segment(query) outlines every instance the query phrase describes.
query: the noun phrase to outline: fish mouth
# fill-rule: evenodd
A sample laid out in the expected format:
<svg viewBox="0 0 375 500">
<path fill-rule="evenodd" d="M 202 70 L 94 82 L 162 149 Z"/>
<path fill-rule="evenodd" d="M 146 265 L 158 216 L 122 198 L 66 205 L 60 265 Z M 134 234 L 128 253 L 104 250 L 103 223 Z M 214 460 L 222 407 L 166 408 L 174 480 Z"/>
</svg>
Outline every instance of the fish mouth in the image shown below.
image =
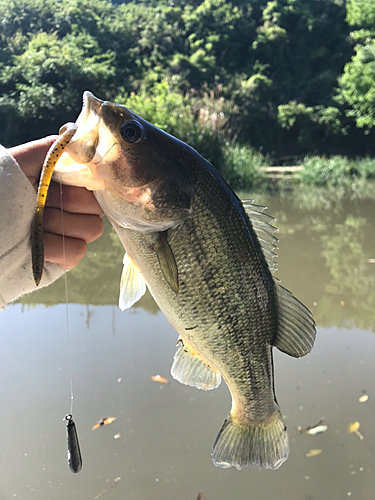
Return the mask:
<svg viewBox="0 0 375 500">
<path fill-rule="evenodd" d="M 113 162 L 117 160 L 121 154 L 121 137 L 118 137 L 119 123 L 127 120 L 139 118 L 132 111 L 123 106 L 99 99 L 93 95 L 90 91 L 84 91 L 82 109 L 76 121 L 77 131 L 65 151 L 75 163 L 85 165 L 89 168 L 94 165 L 98 166 L 103 160 Z"/>
<path fill-rule="evenodd" d="M 97 98 L 89 91 L 83 92 L 83 104 L 81 112 L 76 122 L 78 129 L 70 145 L 69 152 L 73 149 L 76 143 L 81 156 L 80 163 L 87 163 L 91 162 L 97 165 L 111 152 L 111 156 L 110 161 L 114 161 L 118 156 L 118 152 L 121 147 L 117 138 L 113 131 L 116 127 L 117 123 L 113 121 L 113 116 L 118 117 L 119 112 L 124 121 L 135 116 L 131 111 L 124 107 L 113 103 L 109 101 L 105 101 Z"/>
<path fill-rule="evenodd" d="M 87 164 L 94 160 L 94 163 L 98 163 L 97 150 L 99 143 L 99 130 L 102 117 L 102 111 L 101 109 L 103 101 L 97 98 L 90 91 L 85 91 L 83 94 L 83 104 L 81 112 L 76 121 L 78 129 L 73 139 L 67 148 L 67 152 L 72 159 L 78 163 L 83 164 Z M 106 144 L 107 151 L 113 146 Z"/>
<path fill-rule="evenodd" d="M 100 116 L 101 112 L 101 107 L 104 101 L 95 97 L 90 91 L 84 91 L 83 96 L 83 107 L 82 111 L 87 111 L 85 112 L 89 113 L 93 112 L 99 116 Z"/>
<path fill-rule="evenodd" d="M 104 101 L 97 98 L 89 91 L 83 92 L 83 103 L 81 111 L 76 121 L 77 130 L 69 144 L 66 146 L 65 151 L 57 163 L 54 173 L 55 179 L 59 176 L 67 184 L 86 187 L 91 190 L 98 190 L 105 189 L 104 177 L 97 171 L 104 158 L 113 149 L 117 142 L 113 135 L 107 133 L 103 139 L 102 124 L 103 120 L 102 113 L 102 106 Z"/>
<path fill-rule="evenodd" d="M 123 106 L 99 99 L 89 91 L 84 91 L 83 96 L 83 103 L 81 111 L 76 121 L 77 130 L 55 167 L 54 175 L 55 179 L 59 178 L 66 184 L 86 187 L 90 190 L 95 190 L 113 189 L 113 183 L 124 184 L 123 179 L 119 175 L 126 164 L 126 159 L 122 151 L 121 138 L 118 132 L 119 124 L 126 120 L 136 117 L 136 115 Z M 124 196 L 123 190 L 115 186 L 117 195 Z M 124 186 L 125 191 L 128 192 L 128 186 Z"/>
</svg>

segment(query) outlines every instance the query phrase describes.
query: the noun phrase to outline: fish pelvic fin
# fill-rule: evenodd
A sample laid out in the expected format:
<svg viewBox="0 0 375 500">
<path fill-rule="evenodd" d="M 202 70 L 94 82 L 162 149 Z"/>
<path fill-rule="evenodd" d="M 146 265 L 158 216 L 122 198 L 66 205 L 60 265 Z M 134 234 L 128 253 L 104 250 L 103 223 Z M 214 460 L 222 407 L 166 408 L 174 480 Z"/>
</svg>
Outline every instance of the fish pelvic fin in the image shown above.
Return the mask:
<svg viewBox="0 0 375 500">
<path fill-rule="evenodd" d="M 268 422 L 258 423 L 255 422 L 247 425 L 237 422 L 230 413 L 224 422 L 214 444 L 211 456 L 214 464 L 219 467 L 226 468 L 233 466 L 240 470 L 246 467 L 253 466 L 258 466 L 268 469 L 278 469 L 288 457 L 289 451 L 288 435 L 280 413 L 278 409 Z"/>
<path fill-rule="evenodd" d="M 203 390 L 211 390 L 217 388 L 221 382 L 221 375 L 204 362 L 200 356 L 187 344 L 181 338 L 179 341 L 179 347 L 174 357 L 174 361 L 171 370 L 172 377 L 183 384 L 191 386 Z"/>
<path fill-rule="evenodd" d="M 287 290 L 280 285 L 276 283 L 276 293 L 278 309 L 277 322 L 277 334 L 273 345 L 281 351 L 294 357 L 300 357 L 305 355 L 311 351 L 315 340 L 316 334 L 315 322 L 310 311 Z"/>
<path fill-rule="evenodd" d="M 121 278 L 120 287 L 119 308 L 123 311 L 129 308 L 141 298 L 146 291 L 146 285 L 138 268 L 129 256 L 125 252 L 123 263 L 124 264 Z"/>
</svg>

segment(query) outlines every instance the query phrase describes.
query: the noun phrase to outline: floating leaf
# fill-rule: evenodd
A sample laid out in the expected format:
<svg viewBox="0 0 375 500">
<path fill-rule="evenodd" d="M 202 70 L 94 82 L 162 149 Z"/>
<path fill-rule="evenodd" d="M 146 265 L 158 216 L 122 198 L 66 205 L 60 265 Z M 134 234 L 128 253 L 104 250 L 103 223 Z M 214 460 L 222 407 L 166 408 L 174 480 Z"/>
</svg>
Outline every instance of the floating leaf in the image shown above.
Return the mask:
<svg viewBox="0 0 375 500">
<path fill-rule="evenodd" d="M 363 394 L 359 399 L 359 402 L 364 403 L 362 402 L 366 402 L 369 398 L 368 394 L 364 391 L 363 392 L 362 390 Z"/>
<path fill-rule="evenodd" d="M 324 419 L 325 418 L 321 418 L 319 421 L 312 425 L 308 426 L 304 429 L 300 426 L 297 429 L 300 433 L 303 432 L 310 435 L 314 435 L 322 433 L 327 431 L 328 427 L 327 425 L 323 425 Z"/>
<path fill-rule="evenodd" d="M 317 456 L 321 454 L 323 450 L 321 449 L 312 449 L 307 453 L 306 453 L 305 457 L 309 457 L 308 458 Z"/>
<path fill-rule="evenodd" d="M 152 376 L 151 378 L 153 381 L 162 383 L 167 384 L 168 382 L 168 380 L 163 377 L 159 375 L 154 375 L 156 376 Z"/>
<path fill-rule="evenodd" d="M 101 426 L 107 425 L 111 423 L 117 419 L 114 417 L 104 417 L 98 421 L 92 428 L 93 431 Z"/>
<path fill-rule="evenodd" d="M 358 422 L 354 422 L 349 425 L 348 430 L 349 433 L 354 433 L 358 431 L 360 427 L 360 423 Z"/>
<path fill-rule="evenodd" d="M 350 433 L 354 433 L 362 440 L 364 439 L 363 435 L 359 432 L 360 424 L 359 422 L 352 422 L 348 427 L 348 432 Z"/>
<path fill-rule="evenodd" d="M 326 432 L 328 428 L 328 426 L 326 425 L 317 425 L 316 427 L 312 427 L 305 430 L 306 433 L 310 435 L 315 435 Z"/>
</svg>

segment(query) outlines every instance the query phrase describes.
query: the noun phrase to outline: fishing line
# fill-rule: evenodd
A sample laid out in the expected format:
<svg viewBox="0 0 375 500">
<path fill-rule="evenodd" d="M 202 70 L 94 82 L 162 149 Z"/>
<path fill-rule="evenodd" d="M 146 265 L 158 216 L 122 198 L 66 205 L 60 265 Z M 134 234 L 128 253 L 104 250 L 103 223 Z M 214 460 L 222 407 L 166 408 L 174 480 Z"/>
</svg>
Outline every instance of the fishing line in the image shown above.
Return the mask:
<svg viewBox="0 0 375 500">
<path fill-rule="evenodd" d="M 66 333 L 68 349 L 68 351 L 69 376 L 70 386 L 70 414 L 74 413 L 73 412 L 73 402 L 74 398 L 73 389 L 72 364 L 71 359 L 71 348 L 70 337 L 69 322 L 68 299 L 68 284 L 67 280 L 66 257 L 65 234 L 64 226 L 63 205 L 63 198 L 61 176 L 59 176 L 60 194 L 60 203 L 61 223 L 62 237 L 63 259 L 64 278 L 65 300 Z"/>
<path fill-rule="evenodd" d="M 69 324 L 68 297 L 68 285 L 66 263 L 66 254 L 65 235 L 64 224 L 63 201 L 63 197 L 61 176 L 59 176 L 60 192 L 60 203 L 61 223 L 62 237 L 63 259 L 64 278 L 65 298 L 66 333 L 68 350 L 69 379 L 70 383 L 70 412 L 65 416 L 67 433 L 68 455 L 67 457 L 69 466 L 72 472 L 77 473 L 82 469 L 82 460 L 78 438 L 76 427 L 73 418 L 73 403 L 74 399 L 71 352 L 71 348 Z"/>
</svg>

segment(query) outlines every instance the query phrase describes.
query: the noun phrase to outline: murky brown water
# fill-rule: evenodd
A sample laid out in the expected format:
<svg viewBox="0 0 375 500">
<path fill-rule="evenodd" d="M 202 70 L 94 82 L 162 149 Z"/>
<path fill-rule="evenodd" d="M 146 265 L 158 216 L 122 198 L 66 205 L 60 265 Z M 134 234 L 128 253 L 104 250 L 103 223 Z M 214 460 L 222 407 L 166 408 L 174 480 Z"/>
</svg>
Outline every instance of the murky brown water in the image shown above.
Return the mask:
<svg viewBox="0 0 375 500">
<path fill-rule="evenodd" d="M 375 488 L 375 262 L 375 199 L 331 201 L 327 194 L 297 191 L 292 197 L 264 195 L 256 197 L 256 201 L 269 207 L 268 213 L 276 216 L 280 242 L 278 278 L 313 311 L 318 325 L 318 336 L 313 352 L 298 361 L 275 350 L 276 393 L 290 433 L 290 458 L 278 471 L 221 469 L 213 467 L 210 454 L 214 440 L 230 407 L 230 395 L 224 383 L 219 389 L 206 393 L 180 384 L 172 379 L 169 372 L 175 350 L 176 333 L 148 295 L 128 312 L 121 313 L 116 306 L 123 251 L 110 234 L 93 244 L 85 261 L 69 275 L 69 322 L 74 395 L 74 415 L 78 428 L 84 462 L 81 474 L 73 475 L 67 466 L 64 415 L 70 411 L 70 390 L 63 280 L 46 289 L 24 298 L 23 303 L 10 306 L 0 316 L 0 396 L 2 404 L 0 435 L 0 499 L 38 499 L 195 500 L 201 490 L 206 500 L 246 500 L 281 499 L 300 500 L 373 499 Z M 297 427 L 315 424 L 322 416 L 329 427 L 326 433 L 314 436 L 299 433 Z M 106 416 L 117 417 L 111 425 L 90 431 L 95 422 Z M 349 423 L 359 421 L 363 440 L 347 431 Z M 170 379 L 167 385 L 153 382 L 150 377 L 158 374 Z M 310 449 L 322 449 L 322 454 L 312 458 L 304 457 Z M 370 396 L 366 403 L 358 402 L 363 390 Z"/>
</svg>

